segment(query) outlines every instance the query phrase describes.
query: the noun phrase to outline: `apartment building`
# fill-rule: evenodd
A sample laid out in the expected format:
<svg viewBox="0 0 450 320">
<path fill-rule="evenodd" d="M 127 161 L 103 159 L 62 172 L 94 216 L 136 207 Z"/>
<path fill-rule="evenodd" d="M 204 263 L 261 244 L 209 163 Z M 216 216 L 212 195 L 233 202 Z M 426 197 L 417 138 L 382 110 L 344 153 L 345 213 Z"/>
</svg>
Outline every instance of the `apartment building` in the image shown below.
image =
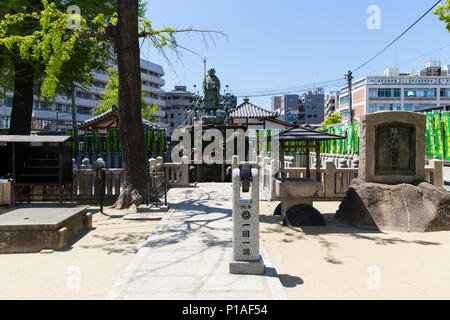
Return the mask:
<svg viewBox="0 0 450 320">
<path fill-rule="evenodd" d="M 441 67 L 439 62 L 433 61 L 427 63 L 425 69 L 412 73 L 400 74 L 398 68 L 390 68 L 386 70 L 383 76 L 367 76 L 352 83 L 352 106 L 354 117 L 357 118 L 362 114 L 388 110 L 402 110 L 406 111 L 431 110 L 447 110 L 450 106 L 450 74 L 448 65 Z M 337 110 L 341 113 L 344 122 L 349 120 L 350 116 L 349 105 L 349 95 L 348 86 L 343 86 L 339 96 L 339 105 Z"/>
<path fill-rule="evenodd" d="M 198 98 L 194 93 L 187 91 L 187 86 L 175 86 L 174 90 L 166 92 L 165 99 L 165 109 L 166 116 L 165 120 L 169 136 L 172 134 L 173 130 L 182 125 L 193 125 L 194 114 L 191 114 L 195 103 Z M 198 116 L 204 115 L 199 112 Z"/>
<path fill-rule="evenodd" d="M 333 92 L 326 93 L 325 98 L 324 117 L 325 119 L 332 115 L 339 107 L 339 92 Z"/>
<path fill-rule="evenodd" d="M 324 100 L 325 98 L 323 88 L 318 88 L 316 89 L 310 90 L 302 95 L 293 94 L 285 95 L 278 97 L 276 96 L 272 97 L 272 109 L 279 112 L 281 120 L 289 122 L 296 122 L 299 124 L 321 124 L 324 120 Z"/>
<path fill-rule="evenodd" d="M 272 111 L 276 111 L 280 112 L 281 104 L 281 96 L 275 96 L 271 97 L 271 109 Z"/>
<path fill-rule="evenodd" d="M 72 128 L 72 111 L 71 100 L 63 96 L 58 94 L 50 101 L 46 101 L 36 96 L 34 102 L 32 120 L 32 131 L 64 130 L 67 128 Z M 163 121 L 165 114 L 164 110 L 165 102 L 164 97 L 165 93 L 162 88 L 165 84 L 163 67 L 152 62 L 141 59 L 141 76 L 145 77 L 142 88 L 144 92 L 144 99 L 147 103 L 159 105 L 159 109 L 155 112 L 154 116 L 157 125 L 161 127 L 166 125 Z M 92 109 L 98 105 L 101 98 L 101 94 L 109 80 L 107 73 L 103 71 L 92 71 L 93 83 L 87 90 L 77 89 L 75 102 L 77 109 L 77 122 L 81 123 L 92 117 Z M 6 97 L 0 100 L 0 128 L 9 128 L 13 94 L 11 93 L 6 93 Z M 117 68 L 116 64 L 112 65 Z"/>
</svg>

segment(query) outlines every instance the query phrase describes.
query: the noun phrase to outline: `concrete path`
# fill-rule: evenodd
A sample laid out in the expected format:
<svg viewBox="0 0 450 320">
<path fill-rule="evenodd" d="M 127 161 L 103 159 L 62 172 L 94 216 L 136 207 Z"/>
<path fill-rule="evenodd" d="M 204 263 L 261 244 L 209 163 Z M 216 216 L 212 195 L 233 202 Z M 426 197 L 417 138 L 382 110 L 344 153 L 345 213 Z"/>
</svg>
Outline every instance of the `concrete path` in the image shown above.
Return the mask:
<svg viewBox="0 0 450 320">
<path fill-rule="evenodd" d="M 232 203 L 231 199 L 232 193 L 231 183 L 203 183 L 194 188 L 174 189 L 169 190 L 168 198 L 171 208 L 159 225 L 153 232 L 119 279 L 107 295 L 105 299 L 181 299 L 219 300 L 234 299 L 258 300 L 271 299 L 286 299 L 285 292 L 261 242 L 260 248 L 266 267 L 266 274 L 261 276 L 233 275 L 228 272 L 232 248 Z"/>
</svg>

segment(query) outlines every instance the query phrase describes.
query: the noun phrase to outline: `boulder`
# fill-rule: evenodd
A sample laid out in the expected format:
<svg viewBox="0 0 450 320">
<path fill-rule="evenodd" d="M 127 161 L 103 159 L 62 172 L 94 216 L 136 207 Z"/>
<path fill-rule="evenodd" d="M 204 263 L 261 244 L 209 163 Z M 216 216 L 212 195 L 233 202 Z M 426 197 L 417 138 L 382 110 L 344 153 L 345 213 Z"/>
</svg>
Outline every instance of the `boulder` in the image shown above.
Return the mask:
<svg viewBox="0 0 450 320">
<path fill-rule="evenodd" d="M 322 215 L 318 210 L 311 206 L 303 204 L 299 204 L 291 207 L 287 210 L 286 215 L 283 221 L 284 226 L 300 227 L 307 226 L 326 226 L 326 222 Z"/>
<path fill-rule="evenodd" d="M 420 232 L 450 230 L 450 194 L 444 189 L 426 182 L 411 184 L 406 183 L 393 185 L 385 184 L 364 182 L 359 179 L 354 179 L 350 185 L 346 196 L 343 200 L 335 216 L 337 220 L 354 226 L 361 229 L 387 231 Z"/>
</svg>

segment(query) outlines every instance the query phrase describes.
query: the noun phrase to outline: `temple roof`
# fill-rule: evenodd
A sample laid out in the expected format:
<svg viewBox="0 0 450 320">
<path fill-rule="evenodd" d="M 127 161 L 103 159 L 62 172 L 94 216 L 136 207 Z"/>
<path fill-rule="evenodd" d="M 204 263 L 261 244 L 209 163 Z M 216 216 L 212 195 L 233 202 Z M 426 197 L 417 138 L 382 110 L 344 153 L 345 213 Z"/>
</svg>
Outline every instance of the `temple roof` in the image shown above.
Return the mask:
<svg viewBox="0 0 450 320">
<path fill-rule="evenodd" d="M 304 127 L 294 127 L 280 132 L 278 136 L 280 141 L 295 141 L 316 140 L 328 140 L 345 139 L 345 137 L 343 136 L 322 132 L 307 128 L 303 126 Z"/>
<path fill-rule="evenodd" d="M 244 99 L 244 102 L 237 106 L 235 110 L 230 113 L 230 118 L 269 118 L 274 119 L 279 116 L 278 112 L 268 110 L 254 104 L 247 99 Z"/>
<path fill-rule="evenodd" d="M 81 129 L 92 126 L 93 124 L 97 124 L 103 122 L 101 121 L 106 120 L 110 117 L 114 117 L 115 115 L 118 119 L 120 117 L 119 114 L 118 109 L 110 109 L 110 110 L 95 116 L 85 121 L 77 127 Z M 157 125 L 148 120 L 142 118 L 142 122 L 145 128 L 158 128 Z"/>
</svg>

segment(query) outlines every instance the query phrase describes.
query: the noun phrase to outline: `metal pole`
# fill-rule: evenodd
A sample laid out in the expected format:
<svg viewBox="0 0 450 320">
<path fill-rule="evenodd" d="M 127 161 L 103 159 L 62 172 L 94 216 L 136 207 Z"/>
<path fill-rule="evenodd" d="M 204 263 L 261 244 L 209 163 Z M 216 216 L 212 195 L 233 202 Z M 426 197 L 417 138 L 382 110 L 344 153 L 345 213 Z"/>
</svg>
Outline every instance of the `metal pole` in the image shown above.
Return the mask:
<svg viewBox="0 0 450 320">
<path fill-rule="evenodd" d="M 349 104 L 350 118 L 350 122 L 353 126 L 353 117 L 352 100 L 352 81 L 353 79 L 352 72 L 349 70 L 347 75 L 346 76 L 348 85 L 349 99 Z"/>
</svg>

